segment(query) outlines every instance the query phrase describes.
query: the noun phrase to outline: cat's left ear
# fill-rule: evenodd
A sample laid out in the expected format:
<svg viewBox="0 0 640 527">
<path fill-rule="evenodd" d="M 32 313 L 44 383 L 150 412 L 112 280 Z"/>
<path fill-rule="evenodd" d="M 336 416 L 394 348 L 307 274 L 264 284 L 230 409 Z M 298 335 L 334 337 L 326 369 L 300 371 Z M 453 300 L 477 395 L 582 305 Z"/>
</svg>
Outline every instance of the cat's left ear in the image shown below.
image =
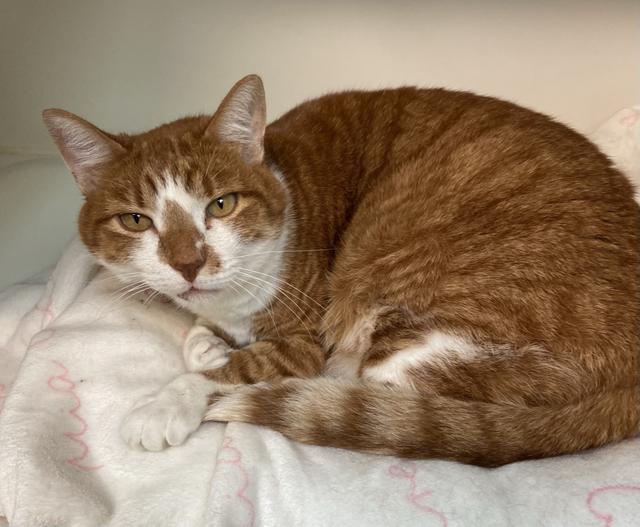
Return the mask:
<svg viewBox="0 0 640 527">
<path fill-rule="evenodd" d="M 245 162 L 249 164 L 258 164 L 262 162 L 264 157 L 264 136 L 266 125 L 266 105 L 264 89 L 261 78 L 257 75 L 248 75 L 236 83 L 224 99 L 207 127 L 205 134 L 216 138 L 223 142 L 233 143 L 237 145 Z"/>
</svg>

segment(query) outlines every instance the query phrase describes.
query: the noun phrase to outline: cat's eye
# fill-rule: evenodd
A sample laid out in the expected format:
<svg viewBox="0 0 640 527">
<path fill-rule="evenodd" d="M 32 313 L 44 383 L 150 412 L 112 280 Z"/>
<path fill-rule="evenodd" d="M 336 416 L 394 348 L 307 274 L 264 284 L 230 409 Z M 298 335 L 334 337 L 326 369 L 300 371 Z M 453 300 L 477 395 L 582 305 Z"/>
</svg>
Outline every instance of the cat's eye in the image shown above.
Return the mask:
<svg viewBox="0 0 640 527">
<path fill-rule="evenodd" d="M 124 228 L 131 231 L 137 232 L 141 232 L 149 229 L 153 224 L 152 220 L 148 217 L 138 213 L 127 213 L 119 215 L 119 219 Z"/>
<path fill-rule="evenodd" d="M 233 193 L 229 193 L 215 199 L 207 206 L 206 210 L 207 216 L 218 218 L 224 217 L 230 214 L 236 207 L 238 199 L 237 194 Z"/>
</svg>

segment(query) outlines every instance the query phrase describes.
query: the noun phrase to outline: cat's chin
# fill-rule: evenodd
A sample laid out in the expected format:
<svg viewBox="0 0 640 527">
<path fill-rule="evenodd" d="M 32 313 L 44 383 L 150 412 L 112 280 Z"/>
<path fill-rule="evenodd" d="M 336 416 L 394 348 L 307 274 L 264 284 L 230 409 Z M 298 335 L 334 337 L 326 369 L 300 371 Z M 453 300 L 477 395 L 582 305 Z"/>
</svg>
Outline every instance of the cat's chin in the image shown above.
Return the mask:
<svg viewBox="0 0 640 527">
<path fill-rule="evenodd" d="M 180 299 L 188 302 L 204 298 L 208 296 L 216 293 L 221 290 L 217 288 L 204 289 L 193 287 L 184 292 L 175 296 Z"/>
</svg>

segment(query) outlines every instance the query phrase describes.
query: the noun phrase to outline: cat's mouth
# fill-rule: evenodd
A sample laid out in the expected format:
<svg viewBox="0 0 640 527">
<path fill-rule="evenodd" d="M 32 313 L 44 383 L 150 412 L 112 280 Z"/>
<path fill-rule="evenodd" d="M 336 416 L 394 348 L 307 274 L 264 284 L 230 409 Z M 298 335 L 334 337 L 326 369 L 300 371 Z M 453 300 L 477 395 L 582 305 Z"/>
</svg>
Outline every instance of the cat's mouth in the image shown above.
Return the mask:
<svg viewBox="0 0 640 527">
<path fill-rule="evenodd" d="M 192 287 L 176 296 L 182 299 L 186 300 L 190 300 L 198 296 L 203 295 L 214 293 L 220 290 L 217 288 L 204 289 L 195 287 Z"/>
</svg>

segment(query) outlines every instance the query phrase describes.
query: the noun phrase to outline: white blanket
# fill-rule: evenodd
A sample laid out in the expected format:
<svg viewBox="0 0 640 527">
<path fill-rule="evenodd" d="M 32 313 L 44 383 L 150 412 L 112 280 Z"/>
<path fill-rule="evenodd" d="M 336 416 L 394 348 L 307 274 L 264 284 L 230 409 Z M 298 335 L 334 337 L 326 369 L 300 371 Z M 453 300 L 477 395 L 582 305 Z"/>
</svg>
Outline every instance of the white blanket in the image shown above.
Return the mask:
<svg viewBox="0 0 640 527">
<path fill-rule="evenodd" d="M 165 302 L 148 301 L 142 295 L 127 299 L 104 271 L 100 271 L 78 241 L 71 245 L 46 285 L 18 285 L 0 294 L 0 516 L 6 516 L 11 526 L 278 526 L 375 526 L 404 525 L 439 526 L 588 526 L 619 527 L 640 525 L 640 438 L 575 456 L 524 462 L 490 470 L 442 461 L 412 462 L 292 443 L 273 431 L 242 424 L 206 423 L 182 446 L 155 453 L 130 450 L 119 437 L 119 425 L 136 399 L 158 389 L 184 370 L 179 345 L 192 319 Z M 640 128 L 640 112 L 631 109 L 611 119 L 619 121 L 605 137 L 610 139 L 625 126 L 634 135 Z M 628 169 L 632 162 L 619 156 L 617 162 Z"/>
</svg>

